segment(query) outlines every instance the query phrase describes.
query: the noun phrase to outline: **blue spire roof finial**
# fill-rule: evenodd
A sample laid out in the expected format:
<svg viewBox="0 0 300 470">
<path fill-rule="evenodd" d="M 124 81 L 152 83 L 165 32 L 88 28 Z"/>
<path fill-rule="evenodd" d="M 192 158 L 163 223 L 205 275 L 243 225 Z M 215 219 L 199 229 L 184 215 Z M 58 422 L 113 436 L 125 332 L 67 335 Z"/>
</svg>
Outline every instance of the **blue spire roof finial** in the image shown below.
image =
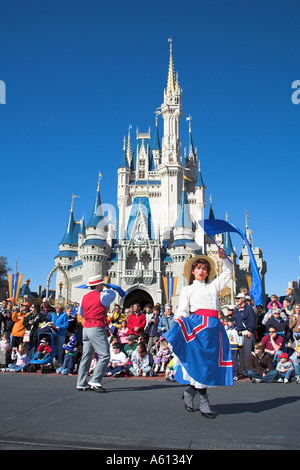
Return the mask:
<svg viewBox="0 0 300 470">
<path fill-rule="evenodd" d="M 106 224 L 103 213 L 100 192 L 100 181 L 102 178 L 102 176 L 100 172 L 99 173 L 98 186 L 95 201 L 94 208 L 91 216 L 89 221 L 87 225 L 87 227 L 95 227 L 100 225 L 104 225 L 105 226 Z"/>
<path fill-rule="evenodd" d="M 127 168 L 129 167 L 126 152 L 126 139 L 124 135 L 123 144 L 123 152 L 121 160 L 119 167 L 120 168 Z"/>
<path fill-rule="evenodd" d="M 226 254 L 229 258 L 233 252 L 234 255 L 236 255 L 233 247 L 231 237 L 229 232 L 225 232 L 224 235 L 224 249 L 226 253 Z M 226 221 L 228 221 L 228 215 L 226 211 Z"/>
<path fill-rule="evenodd" d="M 204 184 L 201 172 L 201 167 L 200 162 L 199 160 L 198 176 L 198 178 L 195 186 L 198 187 L 204 187 L 205 189 L 205 184 Z"/>
<path fill-rule="evenodd" d="M 210 206 L 209 217 L 207 217 L 211 220 L 214 220 L 215 218 L 212 206 L 212 197 L 210 194 Z"/>
<path fill-rule="evenodd" d="M 73 208 L 73 202 L 75 197 L 80 197 L 78 196 L 72 195 L 72 199 L 70 213 L 68 222 L 66 230 L 64 235 L 60 243 L 61 244 L 70 244 L 77 245 L 78 241 L 77 238 L 78 233 L 75 229 L 76 225 L 76 223 L 74 219 Z"/>
<path fill-rule="evenodd" d="M 192 117 L 189 115 L 186 119 L 188 122 L 189 120 L 189 145 L 188 154 L 191 155 L 191 154 L 195 155 L 194 146 L 192 137 L 191 124 Z"/>
<path fill-rule="evenodd" d="M 182 193 L 179 210 L 178 216 L 173 228 L 177 227 L 181 227 L 192 228 L 192 224 L 193 225 L 189 210 L 185 187 L 184 185 L 184 181 L 183 179 L 183 184 Z"/>
<path fill-rule="evenodd" d="M 159 136 L 158 127 L 158 116 L 160 113 L 161 112 L 157 109 L 155 112 L 156 116 L 155 120 L 156 120 L 155 124 L 156 130 L 155 128 L 154 139 L 153 146 L 153 150 L 161 150 L 160 140 Z"/>
</svg>

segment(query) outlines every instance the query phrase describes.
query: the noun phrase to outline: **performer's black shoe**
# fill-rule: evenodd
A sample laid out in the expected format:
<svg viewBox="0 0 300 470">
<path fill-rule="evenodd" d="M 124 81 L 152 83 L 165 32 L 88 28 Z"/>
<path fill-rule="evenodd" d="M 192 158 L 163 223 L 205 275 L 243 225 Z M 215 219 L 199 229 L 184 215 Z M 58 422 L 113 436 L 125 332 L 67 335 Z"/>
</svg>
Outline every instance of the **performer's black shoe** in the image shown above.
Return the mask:
<svg viewBox="0 0 300 470">
<path fill-rule="evenodd" d="M 96 391 L 102 393 L 107 393 L 107 390 L 105 389 L 100 385 L 89 382 L 90 388 L 92 391 Z"/>
<path fill-rule="evenodd" d="M 185 406 L 185 409 L 190 412 L 194 412 L 194 408 L 193 408 L 189 406 L 185 403 L 184 402 Z M 182 398 L 184 401 L 184 395 L 183 393 Z"/>
<path fill-rule="evenodd" d="M 211 419 L 215 419 L 216 417 L 216 415 L 212 413 L 206 413 L 201 411 L 201 414 L 205 417 Z"/>
<path fill-rule="evenodd" d="M 191 406 L 190 408 L 186 403 L 185 405 L 185 409 L 189 412 L 194 412 L 194 410 Z"/>
</svg>

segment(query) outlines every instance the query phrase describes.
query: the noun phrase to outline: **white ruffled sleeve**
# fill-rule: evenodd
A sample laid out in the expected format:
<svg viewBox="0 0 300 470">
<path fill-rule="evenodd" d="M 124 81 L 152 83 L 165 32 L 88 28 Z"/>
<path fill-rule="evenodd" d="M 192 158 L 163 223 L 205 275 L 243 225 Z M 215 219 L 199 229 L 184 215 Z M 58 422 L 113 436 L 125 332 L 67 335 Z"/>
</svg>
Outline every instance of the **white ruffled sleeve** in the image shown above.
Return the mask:
<svg viewBox="0 0 300 470">
<path fill-rule="evenodd" d="M 233 271 L 233 264 L 226 258 L 222 260 L 223 262 L 223 269 L 221 274 L 211 282 L 211 283 L 217 291 L 218 292 L 223 289 L 230 279 L 232 275 Z"/>
<path fill-rule="evenodd" d="M 190 309 L 188 293 L 188 287 L 190 286 L 186 286 L 182 288 L 180 295 L 179 302 L 175 315 L 175 321 L 179 316 L 183 316 L 188 317 L 190 314 Z"/>
</svg>

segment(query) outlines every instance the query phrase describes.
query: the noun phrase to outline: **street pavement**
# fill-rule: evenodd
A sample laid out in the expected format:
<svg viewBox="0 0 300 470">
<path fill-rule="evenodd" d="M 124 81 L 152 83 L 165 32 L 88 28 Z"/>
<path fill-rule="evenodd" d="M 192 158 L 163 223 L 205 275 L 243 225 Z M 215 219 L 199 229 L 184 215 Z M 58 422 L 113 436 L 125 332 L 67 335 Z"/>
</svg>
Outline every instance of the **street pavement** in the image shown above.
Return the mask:
<svg viewBox="0 0 300 470">
<path fill-rule="evenodd" d="M 76 376 L 63 376 L 52 373 L 17 373 L 1 372 L 0 377 L 1 405 L 0 416 L 0 450 L 38 449 L 43 450 L 102 450 L 106 452 L 117 451 L 120 456 L 130 450 L 138 453 L 143 450 L 176 452 L 183 451 L 188 456 L 199 450 L 300 450 L 299 428 L 300 404 L 300 385 L 295 383 L 283 384 L 253 384 L 248 380 L 238 381 L 231 387 L 216 387 L 209 390 L 210 402 L 217 415 L 213 420 L 203 417 L 198 410 L 191 414 L 185 410 L 182 397 L 185 387 L 174 382 L 167 382 L 163 377 L 147 378 L 118 378 L 104 377 L 103 385 L 109 393 L 100 393 L 92 391 L 81 392 L 76 389 Z"/>
</svg>

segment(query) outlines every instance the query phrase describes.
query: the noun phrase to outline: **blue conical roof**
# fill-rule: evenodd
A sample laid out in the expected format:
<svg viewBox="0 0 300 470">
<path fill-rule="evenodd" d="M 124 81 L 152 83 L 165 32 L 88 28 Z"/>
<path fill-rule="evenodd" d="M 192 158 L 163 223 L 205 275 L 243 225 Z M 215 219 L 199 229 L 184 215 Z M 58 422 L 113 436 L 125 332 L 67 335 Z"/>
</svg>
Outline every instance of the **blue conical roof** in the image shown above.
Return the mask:
<svg viewBox="0 0 300 470">
<path fill-rule="evenodd" d="M 94 227 L 103 225 L 106 226 L 106 224 L 102 209 L 102 206 L 100 192 L 100 186 L 98 183 L 98 185 L 94 206 L 93 211 L 89 221 L 87 225 L 87 227 Z"/>
<path fill-rule="evenodd" d="M 183 188 L 182 193 L 179 211 L 177 219 L 174 225 L 174 229 L 176 227 L 183 227 L 192 228 L 192 222 L 189 211 L 187 199 L 186 192 L 185 188 Z"/>
<path fill-rule="evenodd" d="M 154 150 L 161 150 L 160 140 L 159 135 L 157 123 L 156 124 L 156 129 L 154 134 L 153 149 Z"/>
<path fill-rule="evenodd" d="M 69 218 L 66 230 L 64 235 L 60 243 L 60 244 L 64 244 L 77 245 L 78 243 L 78 224 L 74 221 L 73 208 L 73 204 L 72 204 Z"/>
<path fill-rule="evenodd" d="M 229 232 L 225 232 L 227 233 L 224 233 L 224 249 L 226 253 L 227 256 L 230 256 L 233 252 L 235 255 L 235 252 L 232 243 L 231 237 Z"/>
<path fill-rule="evenodd" d="M 205 187 L 205 184 L 204 184 L 201 172 L 200 165 L 200 161 L 199 163 L 198 176 L 197 181 L 195 186 L 198 187 Z"/>
</svg>

